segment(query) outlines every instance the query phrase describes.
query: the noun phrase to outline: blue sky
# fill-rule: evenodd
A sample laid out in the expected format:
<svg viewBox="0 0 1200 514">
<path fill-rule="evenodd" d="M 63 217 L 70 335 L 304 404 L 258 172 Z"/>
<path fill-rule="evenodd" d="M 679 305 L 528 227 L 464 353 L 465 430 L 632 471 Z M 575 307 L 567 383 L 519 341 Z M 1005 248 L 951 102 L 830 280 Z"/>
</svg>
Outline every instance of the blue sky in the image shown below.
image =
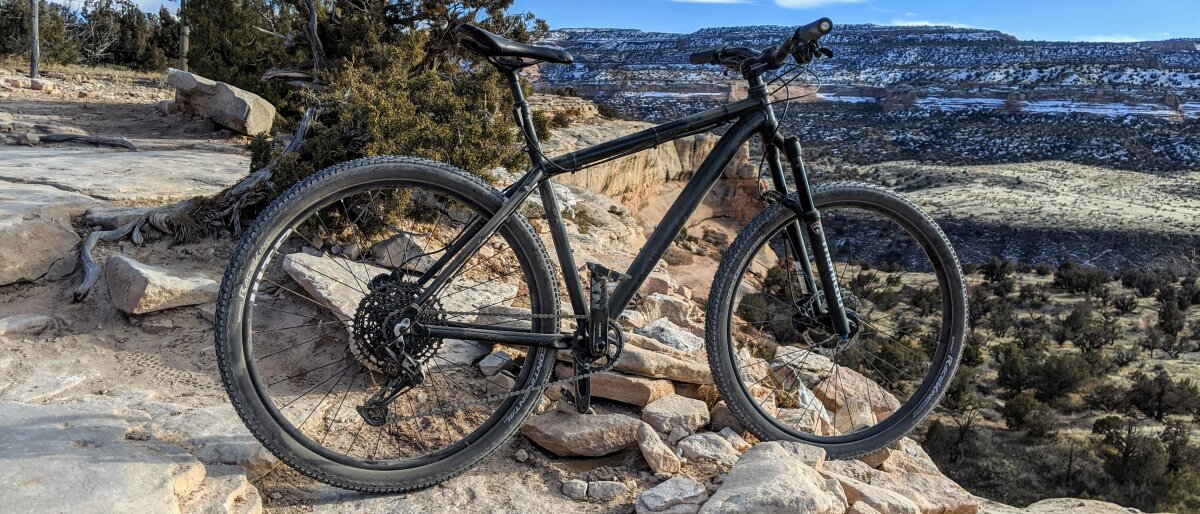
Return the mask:
<svg viewBox="0 0 1200 514">
<path fill-rule="evenodd" d="M 557 28 L 584 27 L 636 28 L 655 31 L 690 32 L 702 27 L 759 24 L 799 25 L 823 16 L 829 16 L 836 23 L 869 23 L 899 25 L 937 24 L 997 29 L 1026 40 L 1091 41 L 1121 41 L 1154 40 L 1200 36 L 1200 0 L 1016 0 L 994 1 L 958 0 L 565 0 L 515 0 L 515 9 L 531 11 Z"/>
</svg>

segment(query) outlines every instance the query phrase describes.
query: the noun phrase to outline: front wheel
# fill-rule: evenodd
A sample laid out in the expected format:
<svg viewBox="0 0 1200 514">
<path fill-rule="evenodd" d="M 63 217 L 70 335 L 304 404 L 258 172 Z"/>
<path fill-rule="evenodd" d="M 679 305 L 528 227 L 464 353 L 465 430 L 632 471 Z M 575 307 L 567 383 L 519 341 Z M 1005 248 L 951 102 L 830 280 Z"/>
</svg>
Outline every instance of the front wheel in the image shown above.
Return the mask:
<svg viewBox="0 0 1200 514">
<path fill-rule="evenodd" d="M 738 237 L 718 268 L 707 308 L 707 349 L 716 384 L 731 411 L 758 439 L 798 441 L 823 447 L 831 458 L 848 458 L 884 448 L 910 432 L 930 414 L 949 386 L 961 356 L 967 311 L 964 283 L 957 257 L 942 231 L 924 212 L 898 194 L 867 184 L 841 182 L 824 185 L 813 190 L 846 310 L 854 328 L 849 339 L 841 340 L 822 317 L 824 299 L 819 278 L 813 291 L 806 286 L 803 241 L 797 246 L 798 215 L 780 203 L 761 212 Z"/>
</svg>

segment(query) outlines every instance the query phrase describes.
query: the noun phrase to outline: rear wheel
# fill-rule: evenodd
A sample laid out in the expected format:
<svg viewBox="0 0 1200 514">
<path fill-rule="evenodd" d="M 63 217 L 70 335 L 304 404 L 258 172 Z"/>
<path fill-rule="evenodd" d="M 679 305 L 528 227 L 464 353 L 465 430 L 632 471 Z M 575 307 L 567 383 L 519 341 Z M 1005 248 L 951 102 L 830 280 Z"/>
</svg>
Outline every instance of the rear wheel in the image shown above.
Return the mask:
<svg viewBox="0 0 1200 514">
<path fill-rule="evenodd" d="M 707 310 L 707 346 L 716 384 L 732 412 L 758 439 L 799 441 L 823 447 L 831 458 L 850 457 L 881 449 L 908 433 L 927 417 L 946 391 L 961 356 L 967 313 L 963 280 L 956 255 L 941 230 L 919 208 L 893 192 L 867 184 L 835 183 L 816 188 L 813 193 L 854 334 L 847 340 L 840 340 L 820 315 L 823 298 L 818 277 L 815 291 L 809 291 L 788 230 L 799 218 L 783 204 L 774 204 L 757 216 L 739 236 L 718 268 Z"/>
<path fill-rule="evenodd" d="M 387 406 L 388 423 L 376 427 L 357 409 L 398 373 L 387 348 L 398 312 L 423 290 L 421 275 L 471 223 L 490 218 L 504 200 L 496 190 L 459 169 L 428 161 L 404 157 L 353 161 L 322 171 L 293 187 L 267 208 L 238 245 L 222 284 L 216 318 L 217 354 L 224 383 L 239 415 L 264 446 L 289 465 L 311 477 L 339 487 L 371 492 L 398 492 L 429 486 L 463 471 L 499 447 L 522 423 L 542 399 L 539 390 L 503 397 L 507 393 L 547 382 L 555 356 L 545 349 L 509 348 L 513 363 L 489 368 L 490 377 L 475 364 L 493 348 L 475 342 L 407 336 L 401 351 L 420 363 L 424 379 Z M 516 214 L 423 307 L 419 322 L 523 325 L 539 333 L 557 333 L 557 293 L 544 248 L 524 218 Z"/>
</svg>

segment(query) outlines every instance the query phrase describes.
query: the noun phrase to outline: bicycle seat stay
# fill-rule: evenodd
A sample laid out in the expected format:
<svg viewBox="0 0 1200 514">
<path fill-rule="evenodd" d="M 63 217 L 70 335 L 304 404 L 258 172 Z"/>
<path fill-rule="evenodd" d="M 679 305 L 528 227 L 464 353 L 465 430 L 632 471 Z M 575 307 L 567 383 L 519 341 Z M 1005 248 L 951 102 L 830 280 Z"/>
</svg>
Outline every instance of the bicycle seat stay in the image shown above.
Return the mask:
<svg viewBox="0 0 1200 514">
<path fill-rule="evenodd" d="M 560 64 L 571 64 L 574 57 L 564 50 L 548 47 L 524 44 L 503 37 L 469 24 L 461 24 L 455 27 L 455 32 L 460 42 L 469 49 L 482 55 L 492 57 L 526 58 L 535 60 Z"/>
</svg>

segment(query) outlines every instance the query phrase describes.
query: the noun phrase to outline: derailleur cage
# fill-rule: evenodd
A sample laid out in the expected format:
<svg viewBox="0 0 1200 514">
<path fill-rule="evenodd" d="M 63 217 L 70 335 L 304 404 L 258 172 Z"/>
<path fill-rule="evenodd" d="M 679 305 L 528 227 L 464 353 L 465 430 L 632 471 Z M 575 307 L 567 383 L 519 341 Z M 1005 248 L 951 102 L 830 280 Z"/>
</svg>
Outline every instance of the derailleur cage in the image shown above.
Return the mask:
<svg viewBox="0 0 1200 514">
<path fill-rule="evenodd" d="M 368 425 L 376 427 L 384 425 L 387 421 L 387 416 L 390 405 L 396 398 L 424 382 L 424 375 L 420 362 L 402 350 L 401 355 L 397 355 L 390 346 L 382 348 L 393 361 L 395 367 L 389 366 L 388 378 L 376 393 L 361 405 L 357 406 L 356 410 Z"/>
</svg>

